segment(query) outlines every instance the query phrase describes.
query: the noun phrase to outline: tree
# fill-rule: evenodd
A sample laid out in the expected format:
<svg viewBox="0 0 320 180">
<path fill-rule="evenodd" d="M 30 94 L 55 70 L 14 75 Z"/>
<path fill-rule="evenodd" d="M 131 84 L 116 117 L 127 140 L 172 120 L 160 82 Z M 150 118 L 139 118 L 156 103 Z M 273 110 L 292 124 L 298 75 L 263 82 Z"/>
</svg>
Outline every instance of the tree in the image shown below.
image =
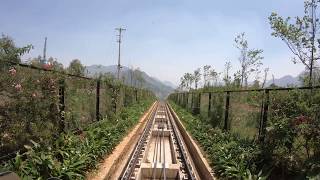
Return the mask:
<svg viewBox="0 0 320 180">
<path fill-rule="evenodd" d="M 317 61 L 320 57 L 317 47 L 319 48 L 320 44 L 319 33 L 319 15 L 317 11 L 319 0 L 306 0 L 304 3 L 304 17 L 295 17 L 294 20 L 296 22 L 292 22 L 290 17 L 285 18 L 285 19 L 279 16 L 275 13 L 272 13 L 269 19 L 271 27 L 273 30 L 272 35 L 280 38 L 283 40 L 290 50 L 295 56 L 293 59 L 294 63 L 300 62 L 305 65 L 306 68 L 309 72 L 309 81 L 308 83 L 310 87 L 313 86 L 313 73 L 315 61 Z"/>
<path fill-rule="evenodd" d="M 234 77 L 233 84 L 234 87 L 239 88 L 241 85 L 241 72 L 240 71 L 236 71 L 238 72 L 234 73 Z"/>
<path fill-rule="evenodd" d="M 199 88 L 198 87 L 198 83 L 200 82 L 201 78 L 201 69 L 199 68 L 195 70 L 193 74 L 193 80 L 195 85 L 195 89 Z"/>
<path fill-rule="evenodd" d="M 318 67 L 313 70 L 313 74 L 314 84 L 313 85 L 319 86 L 320 84 L 320 66 L 316 66 Z"/>
<path fill-rule="evenodd" d="M 179 84 L 183 87 L 185 87 L 185 88 L 190 90 L 193 82 L 194 80 L 193 75 L 190 73 L 186 73 L 181 77 L 180 81 L 181 79 L 181 84 Z"/>
<path fill-rule="evenodd" d="M 212 85 L 215 85 L 213 84 L 217 85 L 218 77 L 220 73 L 217 72 L 213 69 L 211 69 L 209 73 L 209 84 L 211 80 L 212 81 Z"/>
<path fill-rule="evenodd" d="M 184 76 L 180 77 L 180 82 L 179 87 L 182 91 L 183 90 L 187 88 L 187 82 L 185 78 L 185 74 Z"/>
<path fill-rule="evenodd" d="M 187 88 L 187 82 L 185 78 L 184 77 L 184 76 L 180 78 L 180 84 L 178 88 L 179 89 L 183 91 L 183 90 Z"/>
<path fill-rule="evenodd" d="M 260 73 L 261 73 L 260 69 L 257 69 L 255 72 L 254 82 L 254 86 L 255 88 L 259 88 L 260 86 Z"/>
<path fill-rule="evenodd" d="M 134 68 L 132 65 L 129 70 L 130 81 L 130 85 L 133 86 L 134 84 L 133 85 L 134 75 Z"/>
<path fill-rule="evenodd" d="M 264 88 L 266 83 L 267 78 L 269 70 L 269 68 L 265 68 L 264 71 L 264 77 L 262 85 L 262 88 Z"/>
<path fill-rule="evenodd" d="M 247 85 L 247 81 L 249 77 L 249 75 L 253 72 L 258 71 L 258 70 L 261 64 L 262 65 L 261 61 L 263 58 L 261 55 L 263 51 L 264 50 L 258 49 L 249 49 L 247 40 L 245 38 L 245 33 L 242 33 L 236 37 L 235 40 L 236 45 L 235 43 L 236 48 L 240 50 L 240 55 L 239 60 L 241 67 L 241 71 L 240 69 L 241 76 L 240 87 L 243 87 L 244 82 L 246 87 Z"/>
<path fill-rule="evenodd" d="M 313 86 L 317 86 L 320 85 L 320 69 L 318 68 L 314 68 L 312 74 L 313 72 L 312 76 L 313 82 Z M 304 86 L 309 86 L 309 72 L 306 71 L 302 73 L 301 75 L 300 73 L 299 80 L 303 85 Z"/>
<path fill-rule="evenodd" d="M 231 62 L 229 61 L 228 60 L 225 64 L 224 76 L 223 80 L 226 86 L 229 87 L 231 83 L 231 78 L 229 74 L 230 72 L 230 70 L 232 66 L 231 67 Z"/>
<path fill-rule="evenodd" d="M 202 86 L 207 87 L 209 86 L 209 79 L 211 66 L 209 65 L 205 65 L 203 68 L 203 75 L 204 85 Z"/>
<path fill-rule="evenodd" d="M 75 75 L 82 76 L 84 76 L 85 72 L 85 67 L 82 65 L 80 60 L 76 59 L 72 60 L 68 68 L 67 67 L 68 73 Z"/>
<path fill-rule="evenodd" d="M 8 61 L 20 63 L 21 61 L 20 57 L 26 53 L 28 53 L 33 47 L 32 45 L 28 45 L 24 47 L 21 48 L 17 47 L 16 46 L 13 40 L 13 39 L 8 36 L 5 36 L 3 33 L 0 39 L 0 61 Z"/>
<path fill-rule="evenodd" d="M 63 71 L 64 69 L 63 64 L 58 62 L 59 61 L 55 58 L 51 57 L 48 58 L 48 63 L 51 67 L 51 69 L 58 71 Z"/>
<path fill-rule="evenodd" d="M 252 88 L 256 89 L 260 87 L 260 81 L 257 79 L 255 79 L 252 85 Z"/>
<path fill-rule="evenodd" d="M 114 75 L 115 74 L 110 73 L 112 72 L 108 72 L 106 73 L 100 74 L 99 76 L 102 80 L 106 82 L 113 83 L 116 79 Z"/>
</svg>

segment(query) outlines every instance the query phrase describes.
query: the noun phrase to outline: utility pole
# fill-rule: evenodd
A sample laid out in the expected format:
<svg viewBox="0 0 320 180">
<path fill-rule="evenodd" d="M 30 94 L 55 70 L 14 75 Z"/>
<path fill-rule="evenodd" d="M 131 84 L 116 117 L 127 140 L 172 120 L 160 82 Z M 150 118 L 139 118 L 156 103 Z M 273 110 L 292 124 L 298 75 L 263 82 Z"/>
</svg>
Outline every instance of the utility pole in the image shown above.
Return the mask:
<svg viewBox="0 0 320 180">
<path fill-rule="evenodd" d="M 117 77 L 119 81 L 120 79 L 120 69 L 122 68 L 120 62 L 120 57 L 121 49 L 120 45 L 121 43 L 122 31 L 125 31 L 126 29 L 119 27 L 121 28 L 116 28 L 116 30 L 120 33 L 116 36 L 118 36 L 118 41 L 117 39 L 118 45 L 118 58 L 117 73 Z"/>
<path fill-rule="evenodd" d="M 47 41 L 47 37 L 45 37 L 44 47 L 43 52 L 43 57 L 41 61 L 41 64 L 46 64 L 46 51 Z"/>
</svg>

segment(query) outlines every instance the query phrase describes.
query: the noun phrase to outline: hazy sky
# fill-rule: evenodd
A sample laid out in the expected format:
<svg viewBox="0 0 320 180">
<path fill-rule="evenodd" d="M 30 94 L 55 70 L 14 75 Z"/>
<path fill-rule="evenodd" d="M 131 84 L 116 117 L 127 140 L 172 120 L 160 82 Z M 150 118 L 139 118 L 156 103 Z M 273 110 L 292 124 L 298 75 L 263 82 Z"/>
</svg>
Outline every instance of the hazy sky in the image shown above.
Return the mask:
<svg viewBox="0 0 320 180">
<path fill-rule="evenodd" d="M 47 56 L 55 57 L 66 66 L 73 59 L 78 58 L 86 65 L 98 64 L 107 65 L 116 64 L 117 56 L 116 32 L 114 28 L 122 26 L 128 29 L 123 36 L 123 43 L 122 64 L 140 68 L 149 74 L 162 80 L 168 80 L 177 84 L 183 73 L 192 71 L 198 67 L 209 64 L 219 71 L 223 71 L 224 64 L 227 59 L 231 61 L 235 71 L 239 66 L 238 58 L 239 53 L 234 46 L 234 38 L 238 33 L 246 32 L 250 47 L 264 49 L 264 67 L 269 67 L 272 74 L 278 77 L 289 74 L 297 75 L 304 69 L 302 65 L 294 65 L 290 59 L 292 55 L 289 50 L 281 40 L 271 36 L 271 31 L 268 18 L 272 11 L 284 16 L 298 16 L 303 12 L 303 0 L 215 0 L 84 0 L 1 0 L 0 7 L 0 32 L 10 36 L 16 41 L 17 45 L 33 44 L 35 49 L 25 58 L 39 56 L 42 52 L 44 37 L 48 36 Z"/>
</svg>

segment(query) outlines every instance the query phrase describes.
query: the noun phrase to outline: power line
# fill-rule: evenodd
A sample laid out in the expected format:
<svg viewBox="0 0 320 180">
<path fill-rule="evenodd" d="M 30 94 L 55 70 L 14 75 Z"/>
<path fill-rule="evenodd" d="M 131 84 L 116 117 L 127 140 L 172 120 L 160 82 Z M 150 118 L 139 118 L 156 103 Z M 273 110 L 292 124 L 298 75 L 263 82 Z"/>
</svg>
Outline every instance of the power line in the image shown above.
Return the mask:
<svg viewBox="0 0 320 180">
<path fill-rule="evenodd" d="M 120 63 L 121 45 L 120 47 L 122 35 L 122 31 L 125 31 L 126 29 L 119 27 L 121 28 L 116 28 L 116 30 L 120 33 L 116 36 L 118 36 L 118 41 L 117 39 L 118 45 L 118 58 L 117 73 L 117 77 L 119 81 L 120 79 L 120 69 L 122 68 Z"/>
<path fill-rule="evenodd" d="M 47 63 L 46 59 L 46 55 L 47 41 L 47 37 L 45 37 L 44 47 L 43 52 L 43 56 L 41 64 L 46 64 Z"/>
</svg>

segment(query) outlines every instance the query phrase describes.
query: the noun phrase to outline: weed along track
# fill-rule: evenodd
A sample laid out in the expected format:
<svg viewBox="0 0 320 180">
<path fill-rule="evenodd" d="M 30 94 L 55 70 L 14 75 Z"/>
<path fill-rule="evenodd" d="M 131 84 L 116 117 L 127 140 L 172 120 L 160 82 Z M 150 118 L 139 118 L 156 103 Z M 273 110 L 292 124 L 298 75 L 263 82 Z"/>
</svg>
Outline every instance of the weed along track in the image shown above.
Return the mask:
<svg viewBox="0 0 320 180">
<path fill-rule="evenodd" d="M 124 180 L 129 180 L 138 179 L 136 180 L 150 179 L 213 179 L 210 173 L 210 169 L 201 162 L 205 159 L 193 158 L 201 155 L 199 151 L 194 151 L 190 152 L 188 148 L 195 145 L 189 136 L 185 136 L 186 133 L 182 126 L 177 124 L 179 120 L 169 105 L 164 102 L 158 102 L 156 106 L 149 113 L 146 125 L 139 139 L 131 153 L 125 166 L 123 169 L 119 179 Z"/>
</svg>

